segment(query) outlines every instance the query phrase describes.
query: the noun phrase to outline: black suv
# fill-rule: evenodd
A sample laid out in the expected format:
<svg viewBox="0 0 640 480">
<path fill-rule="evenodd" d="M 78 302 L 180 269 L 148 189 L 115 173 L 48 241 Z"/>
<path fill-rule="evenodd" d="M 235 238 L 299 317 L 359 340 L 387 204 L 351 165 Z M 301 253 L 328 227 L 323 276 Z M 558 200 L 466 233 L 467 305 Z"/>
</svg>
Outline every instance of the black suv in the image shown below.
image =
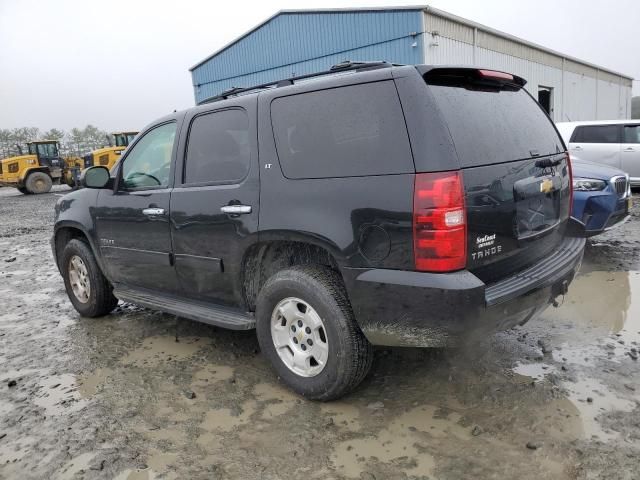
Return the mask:
<svg viewBox="0 0 640 480">
<path fill-rule="evenodd" d="M 120 300 L 230 329 L 256 329 L 262 351 L 286 385 L 308 398 L 327 400 L 341 396 L 359 384 L 372 365 L 372 345 L 441 347 L 460 336 L 484 334 L 521 324 L 535 317 L 567 289 L 581 263 L 585 241 L 571 231 L 571 169 L 565 146 L 549 117 L 524 89 L 524 79 L 502 72 L 472 68 L 391 65 L 386 63 L 348 63 L 328 71 L 241 90 L 236 88 L 199 106 L 164 117 L 144 129 L 111 172 L 100 166 L 85 171 L 84 188 L 63 197 L 58 201 L 52 248 L 71 301 L 81 315 L 91 317 L 108 314 Z"/>
</svg>

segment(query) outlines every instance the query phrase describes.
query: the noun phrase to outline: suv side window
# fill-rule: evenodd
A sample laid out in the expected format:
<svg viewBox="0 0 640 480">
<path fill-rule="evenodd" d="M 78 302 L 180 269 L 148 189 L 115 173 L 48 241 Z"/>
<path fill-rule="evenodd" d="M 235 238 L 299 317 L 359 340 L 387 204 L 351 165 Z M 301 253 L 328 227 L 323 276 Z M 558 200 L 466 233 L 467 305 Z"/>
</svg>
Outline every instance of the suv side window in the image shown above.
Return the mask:
<svg viewBox="0 0 640 480">
<path fill-rule="evenodd" d="M 176 122 L 171 122 L 157 127 L 146 133 L 133 147 L 123 161 L 122 172 L 122 186 L 128 190 L 142 188 L 160 188 L 168 186 L 172 155 L 176 131 Z"/>
<path fill-rule="evenodd" d="M 192 121 L 189 131 L 183 179 L 183 183 L 187 184 L 220 183 L 234 183 L 243 179 L 248 172 L 250 163 L 249 123 L 245 110 L 231 109 L 196 116 Z"/>
<path fill-rule="evenodd" d="M 271 104 L 272 121 L 277 151 L 283 172 L 286 177 L 295 179 L 361 176 L 400 173 L 413 173 L 414 167 L 404 118 L 393 80 L 373 83 L 355 85 L 305 93 L 277 98 Z"/>
<path fill-rule="evenodd" d="M 619 143 L 619 125 L 590 125 L 588 126 L 578 126 L 571 138 L 570 142 L 575 143 Z"/>
<path fill-rule="evenodd" d="M 624 143 L 640 144 L 640 125 L 629 125 L 624 127 Z"/>
</svg>

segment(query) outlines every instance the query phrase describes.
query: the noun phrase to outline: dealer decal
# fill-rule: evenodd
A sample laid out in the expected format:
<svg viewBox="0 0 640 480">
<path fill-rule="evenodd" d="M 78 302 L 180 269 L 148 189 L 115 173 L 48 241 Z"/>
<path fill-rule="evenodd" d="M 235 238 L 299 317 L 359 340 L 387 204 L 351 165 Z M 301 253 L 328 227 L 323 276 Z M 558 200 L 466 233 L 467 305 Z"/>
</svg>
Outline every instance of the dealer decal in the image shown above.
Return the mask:
<svg viewBox="0 0 640 480">
<path fill-rule="evenodd" d="M 478 236 L 476 239 L 476 248 L 479 249 L 477 252 L 472 252 L 472 259 L 475 260 L 486 258 L 490 256 L 498 254 L 502 252 L 502 245 L 495 245 L 496 237 L 496 233 L 490 235 Z"/>
</svg>

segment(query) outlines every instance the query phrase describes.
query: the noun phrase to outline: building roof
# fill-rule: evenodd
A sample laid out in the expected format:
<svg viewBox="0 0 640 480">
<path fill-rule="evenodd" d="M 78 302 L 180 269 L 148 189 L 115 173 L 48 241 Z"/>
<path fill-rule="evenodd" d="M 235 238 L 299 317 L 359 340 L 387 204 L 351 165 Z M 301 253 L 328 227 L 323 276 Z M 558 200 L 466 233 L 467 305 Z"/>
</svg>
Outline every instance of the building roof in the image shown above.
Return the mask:
<svg viewBox="0 0 640 480">
<path fill-rule="evenodd" d="M 224 51 L 228 49 L 243 39 L 281 15 L 288 14 L 327 14 L 351 12 L 357 12 L 404 11 L 422 11 L 483 31 L 490 33 L 496 36 L 546 52 L 559 57 L 631 80 L 633 80 L 633 77 L 562 53 L 557 51 L 478 23 L 426 5 L 415 5 L 411 6 L 370 7 L 352 8 L 330 8 L 308 9 L 285 9 L 279 11 L 251 29 L 216 51 L 190 68 L 189 70 L 192 71 Z"/>
</svg>

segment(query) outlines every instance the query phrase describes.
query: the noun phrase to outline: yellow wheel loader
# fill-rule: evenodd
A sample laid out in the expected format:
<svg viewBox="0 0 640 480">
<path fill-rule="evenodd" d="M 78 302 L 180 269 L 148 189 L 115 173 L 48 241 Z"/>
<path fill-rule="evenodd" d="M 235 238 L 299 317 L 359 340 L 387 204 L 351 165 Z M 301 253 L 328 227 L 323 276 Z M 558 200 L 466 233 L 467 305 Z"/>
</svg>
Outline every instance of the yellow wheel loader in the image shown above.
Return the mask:
<svg viewBox="0 0 640 480">
<path fill-rule="evenodd" d="M 70 157 L 66 159 L 66 169 L 64 175 L 64 181 L 71 187 L 78 185 L 80 174 L 84 169 L 94 166 L 104 166 L 110 170 L 119 160 L 122 153 L 133 139 L 134 139 L 138 132 L 117 132 L 112 134 L 115 139 L 115 144 L 95 150 L 86 155 L 82 158 L 76 157 Z"/>
<path fill-rule="evenodd" d="M 59 146 L 57 141 L 51 140 L 27 142 L 28 153 L 24 155 L 19 147 L 20 155 L 3 159 L 0 163 L 0 185 L 17 188 L 22 194 L 37 194 L 46 193 L 50 191 L 54 183 L 60 183 L 65 165 L 64 161 L 59 155 Z"/>
</svg>

